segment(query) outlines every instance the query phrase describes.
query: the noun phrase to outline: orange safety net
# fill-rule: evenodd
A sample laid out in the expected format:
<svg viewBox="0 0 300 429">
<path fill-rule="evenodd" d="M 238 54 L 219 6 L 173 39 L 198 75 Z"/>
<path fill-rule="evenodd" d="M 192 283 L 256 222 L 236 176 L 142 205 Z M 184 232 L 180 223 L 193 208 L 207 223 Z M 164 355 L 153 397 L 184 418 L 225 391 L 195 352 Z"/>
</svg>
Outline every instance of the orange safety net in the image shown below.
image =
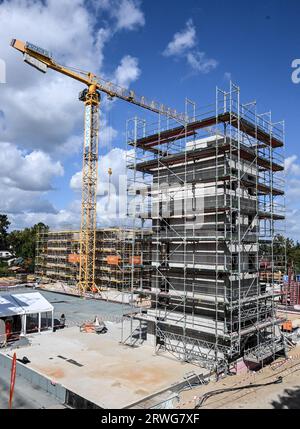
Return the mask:
<svg viewBox="0 0 300 429">
<path fill-rule="evenodd" d="M 121 259 L 121 258 L 122 257 L 118 256 L 112 255 L 114 256 L 107 256 L 107 264 L 112 265 L 119 265 L 119 263 Z"/>
<path fill-rule="evenodd" d="M 80 255 L 76 254 L 69 254 L 68 257 L 68 262 L 71 263 L 79 263 L 80 261 Z"/>
<path fill-rule="evenodd" d="M 129 259 L 129 263 L 135 265 L 141 265 L 142 261 L 141 260 L 141 256 L 134 256 L 130 258 Z"/>
</svg>

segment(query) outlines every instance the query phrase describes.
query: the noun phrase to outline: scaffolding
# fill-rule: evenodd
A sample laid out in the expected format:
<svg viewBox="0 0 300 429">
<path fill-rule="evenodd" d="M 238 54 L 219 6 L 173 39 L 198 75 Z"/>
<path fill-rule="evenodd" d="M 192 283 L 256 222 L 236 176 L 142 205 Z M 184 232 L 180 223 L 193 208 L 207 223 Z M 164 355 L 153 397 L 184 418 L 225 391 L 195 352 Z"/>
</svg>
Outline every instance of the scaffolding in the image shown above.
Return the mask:
<svg viewBox="0 0 300 429">
<path fill-rule="evenodd" d="M 150 257 L 151 242 L 149 240 L 148 251 L 144 244 L 144 240 L 140 240 L 140 232 L 129 229 L 115 228 L 100 228 L 96 230 L 95 273 L 95 283 L 99 290 L 115 289 L 124 292 L 129 292 L 133 289 L 137 291 L 140 287 L 140 280 L 146 269 L 142 263 L 143 259 L 142 254 L 149 259 Z M 77 287 L 79 279 L 80 247 L 80 235 L 79 231 L 72 230 L 58 231 L 52 231 L 40 228 L 37 235 L 36 246 L 36 255 L 35 274 L 43 281 L 59 281 L 71 286 Z M 134 283 L 132 283 L 131 269 L 133 262 L 136 275 Z M 133 237 L 136 237 L 135 252 L 132 252 L 132 247 Z"/>
<path fill-rule="evenodd" d="M 51 231 L 45 228 L 40 228 L 37 235 L 36 248 L 35 275 L 40 278 L 40 282 L 47 281 L 60 281 L 70 285 L 75 285 L 79 279 L 79 231 L 68 230 L 60 231 Z"/>
<path fill-rule="evenodd" d="M 96 235 L 96 251 L 95 280 L 97 285 L 100 289 L 113 288 L 123 292 L 130 292 L 133 288 L 135 292 L 140 286 L 141 273 L 145 271 L 142 261 L 142 254 L 150 254 L 150 245 L 147 252 L 141 248 L 143 241 L 139 239 L 141 232 L 130 229 L 112 228 L 110 229 L 98 229 Z M 131 276 L 132 264 L 136 274 L 133 285 Z M 133 249 L 132 244 L 135 239 L 134 254 L 132 251 Z"/>
<path fill-rule="evenodd" d="M 36 236 L 35 260 L 35 274 L 38 278 L 42 279 L 46 277 L 46 266 L 47 246 L 47 242 L 46 238 L 48 230 L 47 228 L 39 226 L 37 229 Z"/>
<path fill-rule="evenodd" d="M 151 297 L 151 308 L 131 316 L 135 330 L 138 322 L 147 323 L 148 335 L 153 338 L 155 352 L 168 351 L 183 361 L 193 362 L 215 369 L 226 368 L 239 357 L 252 362 L 260 362 L 285 350 L 279 327 L 282 320 L 276 316 L 278 272 L 286 272 L 284 254 L 276 252 L 276 236 L 285 230 L 279 225 L 285 220 L 284 187 L 284 146 L 285 134 L 283 122 L 273 123 L 271 113 L 261 115 L 257 113 L 256 102 L 240 104 L 240 88 L 232 83 L 228 92 L 217 88 L 215 103 L 198 112 L 194 102 L 186 99 L 186 117 L 190 119 L 184 124 L 169 119 L 165 121 L 159 116 L 158 124 L 148 126 L 144 120 L 136 118 L 127 122 L 129 211 L 135 228 L 152 228 L 152 255 L 151 290 L 149 290 L 149 276 L 141 280 L 141 285 Z M 261 282 L 261 266 L 268 273 L 267 281 Z M 136 276 L 132 266 L 132 279 Z"/>
</svg>

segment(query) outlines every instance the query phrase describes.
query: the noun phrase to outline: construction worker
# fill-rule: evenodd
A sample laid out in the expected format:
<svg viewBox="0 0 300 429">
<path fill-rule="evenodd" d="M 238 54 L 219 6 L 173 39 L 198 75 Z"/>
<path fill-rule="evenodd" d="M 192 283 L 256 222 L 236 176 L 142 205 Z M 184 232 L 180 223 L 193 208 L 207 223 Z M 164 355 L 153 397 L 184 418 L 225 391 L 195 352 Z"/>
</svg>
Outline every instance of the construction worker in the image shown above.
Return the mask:
<svg viewBox="0 0 300 429">
<path fill-rule="evenodd" d="M 65 324 L 66 318 L 64 314 L 62 314 L 60 318 L 60 327 L 62 330 L 65 326 Z"/>
</svg>

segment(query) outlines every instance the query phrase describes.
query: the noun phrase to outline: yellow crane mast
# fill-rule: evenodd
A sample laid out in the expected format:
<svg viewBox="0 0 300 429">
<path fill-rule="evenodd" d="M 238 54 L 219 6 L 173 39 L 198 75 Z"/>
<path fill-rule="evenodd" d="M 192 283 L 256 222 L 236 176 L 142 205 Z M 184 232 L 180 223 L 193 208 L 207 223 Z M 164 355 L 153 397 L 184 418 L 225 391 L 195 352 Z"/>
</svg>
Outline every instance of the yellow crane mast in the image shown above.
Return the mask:
<svg viewBox="0 0 300 429">
<path fill-rule="evenodd" d="M 125 89 L 111 82 L 105 80 L 91 73 L 64 66 L 56 62 L 50 52 L 31 43 L 13 39 L 10 45 L 22 53 L 25 62 L 40 71 L 46 74 L 48 68 L 65 75 L 82 83 L 88 87 L 79 94 L 79 99 L 84 102 L 85 106 L 84 141 L 83 156 L 81 225 L 80 234 L 80 256 L 79 287 L 82 294 L 89 291 L 95 292 L 100 289 L 95 285 L 95 260 L 96 238 L 97 189 L 98 171 L 99 110 L 101 98 L 100 93 L 104 92 L 111 98 L 118 98 L 153 112 L 170 117 L 182 123 L 186 123 L 188 119 L 185 115 L 156 102 L 146 100 L 146 98 L 137 96 L 132 90 Z"/>
</svg>

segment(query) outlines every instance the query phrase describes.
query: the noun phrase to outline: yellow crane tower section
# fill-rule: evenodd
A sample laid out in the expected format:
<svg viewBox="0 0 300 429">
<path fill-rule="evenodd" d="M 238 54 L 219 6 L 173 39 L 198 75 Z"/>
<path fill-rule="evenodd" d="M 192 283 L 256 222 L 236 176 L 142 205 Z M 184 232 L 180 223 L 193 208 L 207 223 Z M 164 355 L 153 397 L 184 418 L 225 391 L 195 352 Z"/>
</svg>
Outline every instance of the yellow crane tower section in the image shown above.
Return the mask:
<svg viewBox="0 0 300 429">
<path fill-rule="evenodd" d="M 85 107 L 84 137 L 82 183 L 82 201 L 81 218 L 80 241 L 80 256 L 79 287 L 82 294 L 89 291 L 95 292 L 100 291 L 95 282 L 96 217 L 97 209 L 98 154 L 99 126 L 100 92 L 104 92 L 111 98 L 118 98 L 158 114 L 165 115 L 182 123 L 186 123 L 188 119 L 185 115 L 156 102 L 146 100 L 146 98 L 137 96 L 132 90 L 125 89 L 111 82 L 105 80 L 91 73 L 58 64 L 55 60 L 50 52 L 31 43 L 13 39 L 10 45 L 22 53 L 25 62 L 40 71 L 46 74 L 48 68 L 65 75 L 82 83 L 88 87 L 79 94 L 79 99 L 84 102 Z"/>
</svg>

